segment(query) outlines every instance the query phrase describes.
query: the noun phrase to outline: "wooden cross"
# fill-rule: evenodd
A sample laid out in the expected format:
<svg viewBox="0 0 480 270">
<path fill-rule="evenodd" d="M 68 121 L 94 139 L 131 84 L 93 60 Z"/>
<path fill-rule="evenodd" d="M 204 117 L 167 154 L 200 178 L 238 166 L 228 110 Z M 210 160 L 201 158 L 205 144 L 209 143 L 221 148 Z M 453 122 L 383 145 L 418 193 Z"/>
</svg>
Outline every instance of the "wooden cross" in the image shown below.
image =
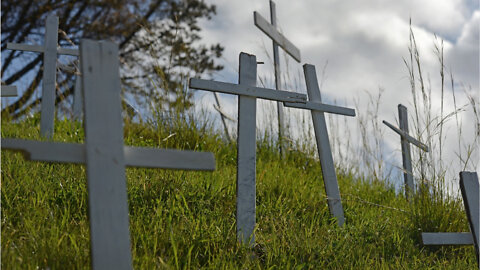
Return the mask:
<svg viewBox="0 0 480 270">
<path fill-rule="evenodd" d="M 275 85 L 277 90 L 282 88 L 281 83 L 280 62 L 279 57 L 278 46 L 279 46 L 295 59 L 299 63 L 301 60 L 300 53 L 299 49 L 292 44 L 287 38 L 279 32 L 277 28 L 276 17 L 276 12 L 275 3 L 270 0 L 270 14 L 271 24 L 259 14 L 255 10 L 254 15 L 254 24 L 263 32 L 272 39 L 273 49 L 274 71 L 275 81 Z M 282 154 L 283 148 L 283 137 L 285 136 L 284 132 L 284 120 L 283 107 L 281 102 L 277 102 L 278 125 L 279 135 L 279 139 L 280 151 Z"/>
<path fill-rule="evenodd" d="M 411 157 L 410 144 L 413 144 L 421 149 L 426 152 L 430 151 L 429 150 L 428 146 L 427 146 L 409 135 L 408 121 L 407 108 L 399 103 L 398 108 L 400 128 L 397 128 L 391 124 L 384 120 L 383 123 L 400 135 L 401 139 L 402 157 L 404 174 L 405 196 L 408 198 L 410 194 L 415 192 L 413 174 Z"/>
<path fill-rule="evenodd" d="M 41 135 L 47 137 L 52 137 L 53 133 L 53 126 L 55 114 L 56 72 L 57 54 L 78 56 L 78 49 L 58 48 L 58 17 L 54 15 L 49 15 L 46 19 L 44 45 L 34 45 L 11 43 L 7 43 L 7 49 L 16 50 L 35 52 L 43 53 L 43 65 L 42 94 L 41 116 L 40 131 Z"/>
<path fill-rule="evenodd" d="M 23 152 L 28 160 L 67 163 L 81 163 L 86 164 L 87 171 L 92 268 L 97 269 L 132 269 L 130 246 L 126 180 L 125 175 L 125 166 L 190 170 L 215 170 L 215 162 L 213 153 L 132 147 L 123 145 L 123 125 L 120 93 L 121 89 L 119 73 L 118 46 L 111 42 L 100 42 L 88 40 L 82 40 L 80 50 L 83 77 L 85 144 L 42 142 L 29 140 L 7 139 L 1 139 L 1 148 Z"/>
<path fill-rule="evenodd" d="M 12 85 L 1 85 L 1 91 L 0 96 L 3 97 L 14 97 L 18 95 L 16 86 Z"/>
<path fill-rule="evenodd" d="M 303 66 L 309 101 L 303 104 L 299 103 L 283 103 L 287 107 L 299 108 L 311 110 L 312 117 L 317 144 L 318 152 L 322 170 L 322 174 L 330 212 L 337 220 L 339 226 L 343 226 L 345 219 L 338 184 L 336 173 L 329 141 L 328 132 L 324 112 L 355 117 L 355 110 L 353 109 L 330 105 L 322 103 L 320 90 L 316 74 L 315 66 L 307 64 Z"/>
<path fill-rule="evenodd" d="M 302 94 L 292 92 L 256 87 L 257 67 L 256 56 L 243 53 L 239 55 L 239 84 L 234 84 L 215 81 L 191 78 L 189 84 L 190 88 L 230 94 L 238 95 L 238 130 L 237 147 L 238 151 L 237 158 L 237 208 L 236 213 L 237 239 L 241 242 L 252 246 L 255 240 L 253 232 L 255 227 L 256 199 L 256 98 L 278 101 L 289 102 L 306 102 L 306 96 Z"/>
<path fill-rule="evenodd" d="M 423 245 L 474 245 L 477 257 L 477 261 L 480 270 L 480 265 L 479 261 L 480 255 L 479 249 L 480 235 L 479 225 L 480 221 L 480 203 L 479 196 L 480 190 L 478 176 L 476 172 L 460 172 L 460 186 L 464 204 L 467 217 L 469 222 L 470 232 L 456 233 L 422 233 Z"/>
</svg>

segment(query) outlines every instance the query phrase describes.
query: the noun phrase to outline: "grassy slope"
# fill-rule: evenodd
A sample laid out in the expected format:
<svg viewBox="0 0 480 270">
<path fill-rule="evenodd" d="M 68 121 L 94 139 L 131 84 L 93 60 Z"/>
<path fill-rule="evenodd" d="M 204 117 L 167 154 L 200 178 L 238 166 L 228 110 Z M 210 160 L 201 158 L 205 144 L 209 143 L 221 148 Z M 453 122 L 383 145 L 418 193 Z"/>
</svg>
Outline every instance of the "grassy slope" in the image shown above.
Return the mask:
<svg viewBox="0 0 480 270">
<path fill-rule="evenodd" d="M 329 215 L 318 162 L 301 152 L 293 151 L 281 162 L 268 142 L 262 141 L 258 143 L 257 175 L 257 245 L 253 251 L 237 244 L 235 236 L 235 207 L 236 153 L 235 146 L 221 141 L 207 125 L 197 128 L 180 121 L 159 124 L 170 128 L 157 130 L 145 125 L 126 124 L 125 133 L 126 145 L 166 147 L 212 151 L 216 154 L 217 168 L 215 172 L 190 172 L 144 169 L 127 169 L 131 238 L 135 269 L 171 268 L 252 269 L 268 269 L 273 268 L 326 269 L 475 269 L 476 265 L 473 247 L 451 248 L 421 247 L 420 231 L 466 231 L 468 227 L 461 202 L 420 199 L 411 206 L 390 187 L 380 182 L 368 183 L 348 175 L 338 175 L 347 224 L 339 229 Z M 44 268 L 59 269 L 89 268 L 89 235 L 85 168 L 77 165 L 51 164 L 24 161 L 20 154 L 2 151 L 1 232 L 1 269 L 19 268 L 24 269 Z M 38 139 L 38 117 L 14 125 L 5 120 L 2 124 L 2 137 Z M 54 141 L 83 142 L 83 133 L 80 124 L 60 120 L 56 125 Z"/>
</svg>

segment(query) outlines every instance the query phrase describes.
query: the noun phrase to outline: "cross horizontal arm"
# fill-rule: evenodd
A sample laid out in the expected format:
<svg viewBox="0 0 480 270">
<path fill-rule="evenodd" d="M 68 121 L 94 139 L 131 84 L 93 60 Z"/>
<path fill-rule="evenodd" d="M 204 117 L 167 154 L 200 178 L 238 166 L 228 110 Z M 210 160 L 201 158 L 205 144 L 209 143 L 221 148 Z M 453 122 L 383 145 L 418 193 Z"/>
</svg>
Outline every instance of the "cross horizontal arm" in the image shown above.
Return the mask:
<svg viewBox="0 0 480 270">
<path fill-rule="evenodd" d="M 43 53 L 44 51 L 44 46 L 38 45 L 21 44 L 15 43 L 7 43 L 7 49 L 34 52 L 38 52 Z M 59 54 L 66 55 L 79 56 L 79 52 L 77 49 L 59 48 L 57 50 L 58 55 Z"/>
<path fill-rule="evenodd" d="M 15 43 L 7 43 L 7 49 L 14 50 L 25 51 L 34 52 L 38 52 L 43 53 L 44 51 L 44 46 L 38 45 L 21 44 Z"/>
<path fill-rule="evenodd" d="M 1 97 L 14 97 L 18 95 L 16 86 L 10 85 L 2 85 L 1 88 Z"/>
<path fill-rule="evenodd" d="M 344 107 L 343 107 L 314 102 L 310 101 L 305 102 L 307 103 L 292 103 L 286 102 L 285 101 L 284 106 L 289 107 L 302 109 L 306 109 L 316 111 L 330 113 L 343 115 L 348 116 L 352 116 L 352 117 L 356 116 L 355 111 L 356 110 Z"/>
<path fill-rule="evenodd" d="M 270 100 L 288 102 L 296 102 L 305 103 L 307 99 L 307 96 L 303 94 L 293 92 L 277 90 L 252 86 L 241 84 L 236 84 L 207 80 L 192 78 L 189 82 L 189 87 L 194 89 L 225 93 L 230 94 L 248 96 Z"/>
<path fill-rule="evenodd" d="M 211 171 L 215 170 L 215 161 L 213 153 L 209 152 L 181 151 L 180 150 L 166 149 L 144 148 L 136 147 L 124 146 L 124 153 L 126 166 L 131 167 L 139 167 L 186 170 L 202 170 Z M 22 152 L 27 160 L 64 163 L 85 163 L 86 159 L 85 154 L 85 148 L 83 144 L 45 142 L 41 142 L 29 140 L 13 139 L 1 139 L 1 148 Z"/>
<path fill-rule="evenodd" d="M 422 233 L 422 240 L 424 245 L 473 245 L 473 238 L 471 232 L 462 232 L 460 233 Z"/>
<path fill-rule="evenodd" d="M 411 143 L 415 145 L 421 149 L 426 152 L 429 152 L 429 150 L 428 146 L 420 142 L 409 135 L 405 133 L 405 132 L 397 128 L 391 124 L 384 120 L 383 123 L 389 127 L 398 134 L 406 140 Z"/>
<path fill-rule="evenodd" d="M 254 11 L 254 24 L 263 32 L 272 39 L 282 48 L 298 62 L 301 62 L 300 50 L 294 45 L 284 36 L 272 25 L 258 13 Z"/>
</svg>

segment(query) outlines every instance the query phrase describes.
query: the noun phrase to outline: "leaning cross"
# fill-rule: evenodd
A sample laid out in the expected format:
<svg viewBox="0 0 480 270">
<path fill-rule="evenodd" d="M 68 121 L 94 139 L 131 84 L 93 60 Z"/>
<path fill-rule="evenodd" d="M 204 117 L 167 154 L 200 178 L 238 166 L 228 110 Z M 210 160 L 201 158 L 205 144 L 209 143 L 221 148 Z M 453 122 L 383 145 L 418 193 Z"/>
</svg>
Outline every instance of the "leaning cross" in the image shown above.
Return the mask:
<svg viewBox="0 0 480 270">
<path fill-rule="evenodd" d="M 196 170 L 215 170 L 215 161 L 212 153 L 134 147 L 124 146 L 121 110 L 118 46 L 111 42 L 100 42 L 88 40 L 81 40 L 80 53 L 82 64 L 82 76 L 84 92 L 84 109 L 85 144 L 42 142 L 29 140 L 7 139 L 1 139 L 1 148 L 24 152 L 27 159 L 37 161 L 68 163 L 86 163 L 87 171 L 92 268 L 97 269 L 132 269 L 132 261 L 130 247 L 129 226 L 125 172 L 125 166 L 173 169 Z"/>
<path fill-rule="evenodd" d="M 191 78 L 189 84 L 191 88 L 196 89 L 238 95 L 238 109 L 237 168 L 237 208 L 236 213 L 237 239 L 241 242 L 252 246 L 255 240 L 254 235 L 256 204 L 255 206 L 256 198 L 256 98 L 278 101 L 289 102 L 306 102 L 306 96 L 302 94 L 292 92 L 256 87 L 257 67 L 256 56 L 243 53 L 241 53 L 239 63 L 239 84 L 235 84 Z"/>
<path fill-rule="evenodd" d="M 336 173 L 329 141 L 328 132 L 325 119 L 324 112 L 349 116 L 355 116 L 355 110 L 342 107 L 323 104 L 321 99 L 321 95 L 315 70 L 315 66 L 307 64 L 303 65 L 309 101 L 303 104 L 297 103 L 283 103 L 287 107 L 299 108 L 311 110 L 312 117 L 321 167 L 323 176 L 325 189 L 328 201 L 329 209 L 333 216 L 337 218 L 338 225 L 342 226 L 345 220 L 338 184 Z"/>
<path fill-rule="evenodd" d="M 275 81 L 275 85 L 277 90 L 281 89 L 281 81 L 280 64 L 278 46 L 279 46 L 295 59 L 297 62 L 301 62 L 300 52 L 298 48 L 293 45 L 290 41 L 277 30 L 276 16 L 276 12 L 275 3 L 272 1 L 270 1 L 270 14 L 271 24 L 259 14 L 255 10 L 254 15 L 254 24 L 263 32 L 272 39 L 273 49 L 274 71 Z M 283 138 L 286 134 L 285 133 L 283 107 L 281 102 L 277 102 L 278 125 L 279 135 L 279 140 L 280 150 L 282 154 L 284 145 L 283 144 Z"/>
<path fill-rule="evenodd" d="M 55 111 L 56 70 L 57 54 L 78 56 L 78 49 L 58 48 L 58 17 L 54 15 L 49 15 L 46 20 L 44 43 L 44 46 L 12 43 L 7 43 L 7 49 L 16 50 L 35 52 L 43 53 L 43 69 L 42 96 L 41 115 L 40 132 L 42 136 L 49 137 L 53 136 L 53 127 Z"/>
<path fill-rule="evenodd" d="M 414 193 L 414 183 L 412 165 L 411 157 L 410 144 L 411 143 L 423 150 L 423 151 L 428 152 L 429 150 L 428 146 L 415 139 L 409 135 L 407 108 L 399 103 L 398 107 L 400 130 L 391 124 L 384 120 L 383 123 L 389 127 L 401 136 L 402 159 L 403 163 L 404 176 L 405 194 L 408 199 L 410 193 Z"/>
<path fill-rule="evenodd" d="M 422 233 L 423 245 L 474 245 L 479 266 L 480 270 L 480 261 L 479 263 L 480 254 L 479 250 L 480 234 L 479 224 L 480 222 L 480 203 L 479 196 L 480 190 L 478 177 L 476 172 L 460 172 L 460 186 L 461 190 L 466 213 L 468 218 L 470 232 L 456 233 Z"/>
</svg>

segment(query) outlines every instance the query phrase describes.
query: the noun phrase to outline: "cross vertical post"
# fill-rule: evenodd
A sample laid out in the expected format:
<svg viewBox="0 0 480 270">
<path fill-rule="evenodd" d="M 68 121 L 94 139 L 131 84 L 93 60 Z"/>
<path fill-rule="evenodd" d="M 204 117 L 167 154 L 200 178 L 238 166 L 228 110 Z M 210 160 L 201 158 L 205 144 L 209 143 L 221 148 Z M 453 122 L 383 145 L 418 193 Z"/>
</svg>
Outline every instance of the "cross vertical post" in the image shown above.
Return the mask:
<svg viewBox="0 0 480 270">
<path fill-rule="evenodd" d="M 285 131 L 286 131 L 285 126 L 284 114 L 283 107 L 283 103 L 277 102 L 278 131 L 278 137 L 280 149 L 280 154 L 284 156 L 285 152 L 284 137 L 286 136 Z M 279 54 L 278 45 L 275 40 L 272 39 L 273 55 L 274 66 L 275 88 L 277 89 L 281 89 L 281 76 Z M 274 2 L 270 0 L 270 13 L 271 23 L 273 27 L 277 28 L 276 17 L 276 6 Z"/>
<path fill-rule="evenodd" d="M 130 243 L 125 166 L 123 151 L 123 132 L 117 132 L 123 129 L 123 121 L 121 115 L 121 102 L 119 92 L 121 88 L 118 76 L 119 65 L 118 60 L 118 47 L 113 43 L 82 40 L 81 47 L 82 77 L 84 88 L 88 91 L 84 91 L 85 123 L 85 136 L 87 171 L 92 264 L 93 269 L 132 269 L 132 261 L 130 247 Z M 111 93 L 118 93 L 116 96 Z M 114 95 L 115 100 L 111 100 Z"/>
<path fill-rule="evenodd" d="M 14 97 L 18 95 L 16 86 L 12 85 L 1 85 L 1 91 L 0 96 L 3 97 Z"/>
<path fill-rule="evenodd" d="M 52 137 L 53 133 L 53 126 L 55 114 L 55 103 L 56 81 L 56 67 L 57 55 L 58 33 L 58 17 L 53 15 L 49 15 L 46 20 L 44 43 L 44 50 L 43 54 L 44 64 L 43 71 L 42 94 L 41 119 L 40 126 L 40 132 L 43 137 Z"/>
<path fill-rule="evenodd" d="M 402 160 L 404 171 L 404 181 L 406 190 L 407 198 L 411 194 L 415 194 L 415 189 L 414 185 L 413 174 L 410 146 L 409 142 L 402 136 L 401 137 Z M 409 133 L 407 108 L 399 103 L 398 107 L 399 121 L 399 125 L 400 129 L 407 134 Z"/>
<path fill-rule="evenodd" d="M 238 168 L 237 175 L 237 213 L 237 237 L 243 243 L 253 245 L 255 238 L 253 233 L 255 225 L 256 215 L 256 114 L 256 98 L 254 97 L 240 95 L 238 98 L 238 137 L 237 150 L 238 148 L 237 163 Z M 240 54 L 239 65 L 239 85 L 256 86 L 257 65 L 255 55 Z"/>
<path fill-rule="evenodd" d="M 407 108 L 401 104 L 398 105 L 399 121 L 399 128 L 397 128 L 391 124 L 386 121 L 382 122 L 389 127 L 398 134 L 400 135 L 401 142 L 402 156 L 403 171 L 404 179 L 405 195 L 407 199 L 415 193 L 415 189 L 413 175 L 411 156 L 410 144 L 413 144 L 421 149 L 426 152 L 430 151 L 429 150 L 428 146 L 427 146 L 409 135 L 408 123 L 408 119 Z"/>
</svg>

